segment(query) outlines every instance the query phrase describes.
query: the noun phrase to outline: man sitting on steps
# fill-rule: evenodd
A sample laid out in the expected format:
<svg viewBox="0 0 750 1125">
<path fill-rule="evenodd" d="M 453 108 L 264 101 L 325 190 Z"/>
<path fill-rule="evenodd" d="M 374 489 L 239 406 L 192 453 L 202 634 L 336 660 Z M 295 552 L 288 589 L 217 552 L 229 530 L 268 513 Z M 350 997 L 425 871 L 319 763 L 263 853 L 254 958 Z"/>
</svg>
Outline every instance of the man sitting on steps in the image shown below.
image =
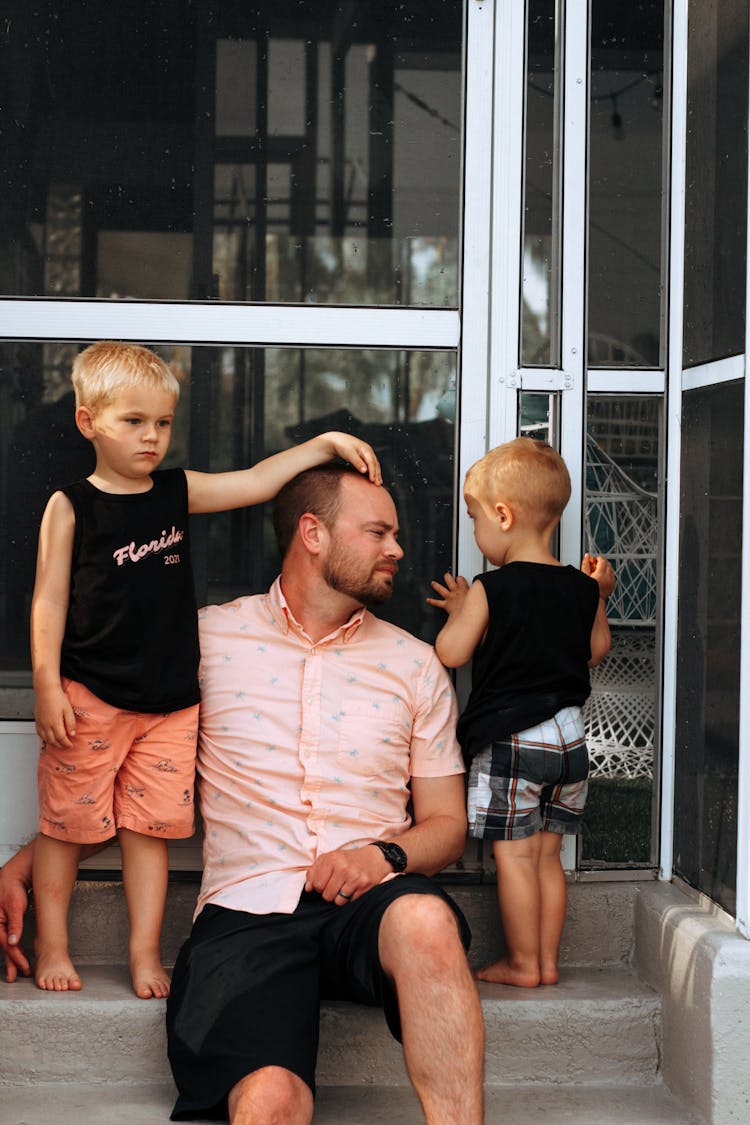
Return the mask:
<svg viewBox="0 0 750 1125">
<path fill-rule="evenodd" d="M 465 838 L 463 769 L 455 738 L 455 702 L 449 681 L 430 647 L 364 609 L 388 601 L 400 557 L 396 511 L 389 493 L 346 470 L 330 467 L 301 474 L 278 495 L 274 519 L 283 558 L 282 574 L 269 592 L 203 611 L 201 620 L 202 680 L 200 795 L 205 828 L 204 873 L 193 930 L 176 963 L 167 1015 L 170 1060 L 179 1092 L 174 1119 L 192 1119 L 227 1111 L 233 1125 L 277 1121 L 292 1125 L 312 1121 L 320 995 L 383 1005 L 390 1029 L 403 1042 L 406 1065 L 429 1125 L 478 1125 L 482 1119 L 483 1024 L 477 993 L 464 954 L 469 932 L 457 906 L 430 878 L 461 855 Z M 0 874 L 0 944 L 8 950 L 4 924 L 24 887 L 17 856 Z M 23 968 L 17 944 L 11 962 Z M 411 794 L 413 822 L 406 809 Z"/>
</svg>

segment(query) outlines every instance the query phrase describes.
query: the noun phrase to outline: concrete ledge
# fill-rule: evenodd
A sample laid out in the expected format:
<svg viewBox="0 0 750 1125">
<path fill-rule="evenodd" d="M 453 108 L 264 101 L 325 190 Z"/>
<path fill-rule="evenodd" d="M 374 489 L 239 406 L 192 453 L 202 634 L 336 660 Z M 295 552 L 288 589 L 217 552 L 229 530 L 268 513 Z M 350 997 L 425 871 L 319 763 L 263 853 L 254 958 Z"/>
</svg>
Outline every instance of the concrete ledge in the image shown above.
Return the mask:
<svg viewBox="0 0 750 1125">
<path fill-rule="evenodd" d="M 550 1121 L 592 1125 L 687 1125 L 694 1120 L 662 1087 L 556 1086 L 535 1085 L 487 1089 L 485 1121 L 505 1125 L 549 1125 Z M 43 1122 L 58 1125 L 79 1125 L 83 1122 L 94 1122 L 98 1125 L 167 1125 L 175 1094 L 171 1082 L 150 1086 L 135 1084 L 114 1089 L 106 1086 L 68 1085 L 5 1088 L 3 1094 L 3 1125 L 26 1125 Z M 356 1086 L 320 1087 L 315 1107 L 314 1125 L 425 1125 L 416 1096 L 409 1087 Z"/>
<path fill-rule="evenodd" d="M 625 966 L 632 960 L 634 910 L 639 884 L 624 882 L 571 883 L 568 888 L 569 904 L 561 946 L 561 964 L 568 966 Z M 127 964 L 127 918 L 123 889 L 121 883 L 82 881 L 76 884 L 70 919 L 70 942 L 77 964 Z M 488 964 L 505 952 L 494 885 L 446 884 L 446 888 L 467 916 L 473 933 L 470 961 L 476 967 Z M 180 946 L 189 932 L 198 889 L 197 882 L 170 883 L 163 932 L 163 948 L 166 965 L 173 964 Z M 33 946 L 33 909 L 24 935 L 26 949 Z"/>
<path fill-rule="evenodd" d="M 697 903 L 671 884 L 657 883 L 641 889 L 636 906 L 636 965 L 641 977 L 662 995 L 663 1048 L 662 1073 L 669 1087 L 711 1125 L 745 1125 L 750 1119 L 750 1080 L 747 1073 L 750 1056 L 750 942 L 741 937 L 714 906 Z"/>
<path fill-rule="evenodd" d="M 481 983 L 479 989 L 487 1027 L 486 1082 L 488 1087 L 533 1083 L 542 1078 L 546 1084 L 652 1085 L 658 1081 L 659 1001 L 655 993 L 625 969 L 565 969 L 557 986 L 529 990 Z M 42 993 L 28 978 L 0 986 L 0 1105 L 4 1086 L 52 1084 L 152 1084 L 168 1080 L 163 1001 L 139 1000 L 133 995 L 125 966 L 88 966 L 82 973 L 84 985 L 82 992 Z M 400 1046 L 390 1037 L 381 1011 L 352 1004 L 331 1002 L 323 1005 L 317 1077 L 320 1086 L 406 1086 L 407 1079 Z"/>
</svg>

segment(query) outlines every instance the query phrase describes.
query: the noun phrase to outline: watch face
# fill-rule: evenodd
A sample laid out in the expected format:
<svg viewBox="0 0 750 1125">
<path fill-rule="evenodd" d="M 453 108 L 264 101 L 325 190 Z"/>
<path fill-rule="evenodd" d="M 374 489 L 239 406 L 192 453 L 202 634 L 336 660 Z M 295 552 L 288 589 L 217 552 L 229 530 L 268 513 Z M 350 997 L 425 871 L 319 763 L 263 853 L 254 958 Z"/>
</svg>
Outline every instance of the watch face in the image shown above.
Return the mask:
<svg viewBox="0 0 750 1125">
<path fill-rule="evenodd" d="M 403 872 L 407 865 L 407 857 L 405 852 L 399 845 L 391 843 L 385 843 L 382 849 L 385 856 L 392 865 L 395 872 Z"/>
</svg>

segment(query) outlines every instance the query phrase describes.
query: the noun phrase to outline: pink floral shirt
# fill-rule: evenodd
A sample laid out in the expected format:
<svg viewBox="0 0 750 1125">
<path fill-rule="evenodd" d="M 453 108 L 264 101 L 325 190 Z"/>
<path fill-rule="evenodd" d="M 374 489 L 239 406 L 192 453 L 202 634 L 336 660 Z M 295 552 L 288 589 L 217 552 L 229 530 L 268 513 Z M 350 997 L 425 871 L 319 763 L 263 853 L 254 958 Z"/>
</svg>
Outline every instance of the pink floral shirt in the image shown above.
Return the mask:
<svg viewBox="0 0 750 1125">
<path fill-rule="evenodd" d="M 310 864 L 320 853 L 364 844 L 376 838 L 394 838 L 411 827 L 407 807 L 409 777 L 438 777 L 463 773 L 464 767 L 455 735 L 457 712 L 453 688 L 432 647 L 364 610 L 315 645 L 289 611 L 278 578 L 268 593 L 205 608 L 199 613 L 201 653 L 201 728 L 198 761 L 200 805 L 205 828 L 204 873 L 196 914 L 209 902 L 250 913 L 291 912 L 296 908 Z"/>
</svg>

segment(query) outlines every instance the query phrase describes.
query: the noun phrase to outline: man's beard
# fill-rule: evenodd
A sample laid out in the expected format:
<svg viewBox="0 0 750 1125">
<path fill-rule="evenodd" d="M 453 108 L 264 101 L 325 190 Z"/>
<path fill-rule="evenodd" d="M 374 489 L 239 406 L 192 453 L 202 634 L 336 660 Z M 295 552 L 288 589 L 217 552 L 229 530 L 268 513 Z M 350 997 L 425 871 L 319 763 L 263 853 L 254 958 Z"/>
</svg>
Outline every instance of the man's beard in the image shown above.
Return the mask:
<svg viewBox="0 0 750 1125">
<path fill-rule="evenodd" d="M 389 581 L 385 574 L 362 573 L 347 555 L 346 549 L 336 545 L 325 562 L 323 578 L 332 589 L 352 598 L 365 607 L 379 606 L 386 603 L 392 596 L 392 581 Z M 398 568 L 394 562 L 394 571 Z"/>
</svg>

